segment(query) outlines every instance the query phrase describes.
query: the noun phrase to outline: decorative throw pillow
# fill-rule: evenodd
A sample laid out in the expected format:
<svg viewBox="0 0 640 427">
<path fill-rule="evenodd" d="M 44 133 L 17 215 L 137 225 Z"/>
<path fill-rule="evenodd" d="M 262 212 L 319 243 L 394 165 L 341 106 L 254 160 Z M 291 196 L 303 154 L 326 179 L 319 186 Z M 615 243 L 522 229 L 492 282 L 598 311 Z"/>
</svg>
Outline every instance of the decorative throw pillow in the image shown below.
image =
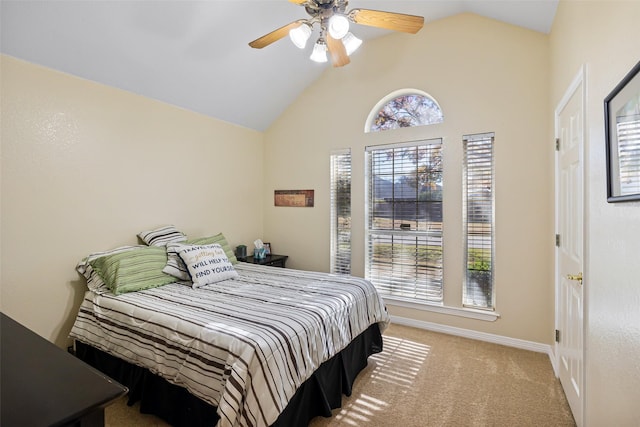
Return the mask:
<svg viewBox="0 0 640 427">
<path fill-rule="evenodd" d="M 185 264 L 190 275 L 193 286 L 195 288 L 229 279 L 236 278 L 238 274 L 229 260 L 220 244 L 211 244 L 209 245 L 181 245 L 177 249 L 178 254 Z"/>
<path fill-rule="evenodd" d="M 184 244 L 180 243 L 168 243 L 166 247 L 167 255 L 167 263 L 164 267 L 162 271 L 165 273 L 177 278 L 181 280 L 190 280 L 190 276 L 188 270 L 186 266 L 178 254 L 178 249 Z"/>
<path fill-rule="evenodd" d="M 182 280 L 190 280 L 190 276 L 187 268 L 177 252 L 178 243 L 167 243 L 167 264 L 162 271 Z M 238 261 L 222 232 L 214 236 L 192 239 L 188 240 L 185 244 L 200 245 L 214 244 L 216 243 L 221 245 L 227 257 L 232 264 L 236 264 Z"/>
<path fill-rule="evenodd" d="M 143 246 L 136 249 L 108 255 L 97 258 L 89 262 L 91 266 L 113 293 L 117 295 L 128 292 L 133 292 L 165 285 L 177 281 L 175 277 L 161 272 L 167 261 L 166 248 L 151 246 Z"/>
<path fill-rule="evenodd" d="M 193 239 L 188 240 L 186 243 L 190 244 L 199 245 L 212 244 L 216 243 L 221 245 L 227 257 L 232 264 L 236 264 L 238 262 L 233 250 L 228 243 L 223 233 L 217 233 L 219 234 L 210 237 L 206 237 Z"/>
<path fill-rule="evenodd" d="M 187 238 L 185 234 L 179 231 L 172 225 L 168 225 L 153 230 L 140 232 L 138 236 L 144 243 L 150 246 L 166 246 L 170 242 L 183 242 L 187 240 Z"/>
<path fill-rule="evenodd" d="M 94 269 L 91 264 L 91 262 L 98 258 L 111 255 L 146 247 L 147 246 L 136 245 L 138 246 L 124 246 L 106 251 L 93 253 L 81 260 L 76 266 L 76 270 L 85 277 L 87 283 L 87 287 L 92 291 L 98 294 L 106 293 L 110 291 L 109 287 L 105 283 L 102 278 Z"/>
</svg>

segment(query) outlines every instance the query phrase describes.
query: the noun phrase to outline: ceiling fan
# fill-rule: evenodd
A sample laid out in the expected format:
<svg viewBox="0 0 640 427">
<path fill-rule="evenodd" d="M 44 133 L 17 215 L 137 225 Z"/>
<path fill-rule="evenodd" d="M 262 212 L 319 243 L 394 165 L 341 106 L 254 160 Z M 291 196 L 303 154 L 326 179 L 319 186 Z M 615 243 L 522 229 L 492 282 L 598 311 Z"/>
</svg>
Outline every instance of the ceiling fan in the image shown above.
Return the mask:
<svg viewBox="0 0 640 427">
<path fill-rule="evenodd" d="M 349 0 L 288 0 L 293 3 L 304 6 L 310 18 L 296 20 L 273 31 L 249 43 L 251 47 L 261 49 L 275 42 L 288 35 L 296 46 L 303 49 L 311 35 L 315 24 L 320 27 L 320 35 L 314 46 L 310 59 L 319 62 L 326 62 L 328 52 L 334 67 L 342 67 L 350 62 L 349 55 L 363 43 L 349 31 L 349 24 L 352 23 L 415 34 L 423 27 L 424 18 L 420 16 L 358 8 L 347 10 Z"/>
</svg>

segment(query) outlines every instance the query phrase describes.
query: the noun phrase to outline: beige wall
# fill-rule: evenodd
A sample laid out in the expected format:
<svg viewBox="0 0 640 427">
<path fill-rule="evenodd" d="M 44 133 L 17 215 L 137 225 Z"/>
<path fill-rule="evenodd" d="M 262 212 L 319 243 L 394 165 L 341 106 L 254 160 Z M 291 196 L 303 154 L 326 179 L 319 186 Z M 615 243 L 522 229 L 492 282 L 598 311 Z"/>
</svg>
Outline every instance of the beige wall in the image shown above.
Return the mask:
<svg viewBox="0 0 640 427">
<path fill-rule="evenodd" d="M 368 42 L 354 55 L 352 64 L 340 69 L 329 68 L 320 79 L 302 94 L 266 133 L 264 202 L 265 235 L 279 252 L 290 254 L 290 267 L 328 272 L 330 234 L 329 211 L 329 158 L 331 150 L 350 147 L 352 151 L 352 274 L 364 275 L 364 148 L 369 145 L 425 138 L 444 137 L 445 174 L 444 178 L 445 252 L 445 303 L 460 308 L 463 271 L 461 197 L 462 134 L 496 132 L 496 307 L 502 317 L 494 323 L 389 305 L 391 314 L 423 321 L 433 322 L 542 343 L 551 343 L 553 334 L 553 283 L 552 279 L 553 229 L 552 201 L 553 145 L 549 139 L 550 123 L 548 91 L 548 36 L 470 14 L 465 14 L 429 23 L 416 35 L 395 34 Z M 379 100 L 391 92 L 403 88 L 416 88 L 431 94 L 441 105 L 445 118 L 444 124 L 370 134 L 362 133 L 369 112 Z M 272 206 L 274 189 L 315 189 L 315 208 L 285 208 Z"/>
<path fill-rule="evenodd" d="M 256 186 L 263 174 L 263 134 L 128 93 L 7 57 L 1 56 L 2 125 L 1 306 L 3 312 L 59 345 L 64 345 L 85 288 L 84 282 L 74 269 L 77 262 L 89 253 L 128 244 L 137 244 L 137 232 L 170 223 L 194 238 L 223 231 L 232 245 L 249 243 L 262 234 L 262 195 Z"/>
<path fill-rule="evenodd" d="M 586 163 L 585 168 L 587 253 L 584 285 L 586 310 L 585 314 L 586 336 L 585 381 L 586 397 L 585 426 L 638 426 L 640 422 L 640 393 L 638 389 L 640 380 L 640 202 L 611 204 L 606 203 L 606 184 L 603 100 L 640 59 L 640 1 L 615 1 L 583 2 L 561 1 L 551 33 L 551 109 L 556 106 L 581 66 L 586 63 L 587 113 Z"/>
</svg>

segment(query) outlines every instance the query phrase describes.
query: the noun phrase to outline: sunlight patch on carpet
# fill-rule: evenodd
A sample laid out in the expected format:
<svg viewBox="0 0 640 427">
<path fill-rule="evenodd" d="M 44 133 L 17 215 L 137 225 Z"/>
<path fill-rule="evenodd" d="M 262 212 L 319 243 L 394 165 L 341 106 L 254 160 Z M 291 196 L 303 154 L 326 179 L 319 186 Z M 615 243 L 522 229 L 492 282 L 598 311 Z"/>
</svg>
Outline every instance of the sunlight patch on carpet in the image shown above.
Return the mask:
<svg viewBox="0 0 640 427">
<path fill-rule="evenodd" d="M 376 412 L 380 412 L 386 410 L 388 406 L 388 403 L 365 394 L 361 394 L 351 403 L 345 408 L 340 411 L 340 413 L 335 416 L 335 419 L 343 424 L 347 425 L 360 426 L 367 422 L 371 421 L 372 417 L 375 417 Z"/>
<path fill-rule="evenodd" d="M 388 382 L 402 387 L 411 388 L 415 379 L 419 372 L 423 364 L 429 355 L 431 350 L 430 346 L 405 339 L 391 336 L 385 336 L 384 345 L 384 351 L 370 357 L 376 362 L 377 366 L 371 376 L 374 384 L 377 381 Z"/>
<path fill-rule="evenodd" d="M 384 350 L 380 353 L 371 356 L 370 360 L 373 364 L 373 371 L 367 376 L 371 385 L 378 384 L 386 389 L 391 384 L 396 392 L 400 390 L 404 393 L 412 392 L 415 378 L 419 373 L 424 363 L 430 354 L 431 347 L 411 340 L 385 335 L 384 340 Z M 383 412 L 388 409 L 391 403 L 368 394 L 361 393 L 335 416 L 335 420 L 339 422 L 339 425 L 361 426 L 376 418 L 376 414 Z"/>
</svg>

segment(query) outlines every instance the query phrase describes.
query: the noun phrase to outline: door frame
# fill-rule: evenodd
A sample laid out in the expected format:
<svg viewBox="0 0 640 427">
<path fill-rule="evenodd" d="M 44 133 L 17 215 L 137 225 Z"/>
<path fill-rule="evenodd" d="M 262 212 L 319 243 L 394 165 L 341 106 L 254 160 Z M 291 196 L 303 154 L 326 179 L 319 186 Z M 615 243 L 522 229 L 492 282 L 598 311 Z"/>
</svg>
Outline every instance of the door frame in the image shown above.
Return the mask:
<svg viewBox="0 0 640 427">
<path fill-rule="evenodd" d="M 554 112 L 554 140 L 560 137 L 559 120 L 560 114 L 581 86 L 582 104 L 582 148 L 581 152 L 582 172 L 582 182 L 583 198 L 582 202 L 583 220 L 582 228 L 583 280 L 583 291 L 582 300 L 583 314 L 582 331 L 583 335 L 582 352 L 582 376 L 581 411 L 580 418 L 585 426 L 586 381 L 585 375 L 586 369 L 586 351 L 585 338 L 587 334 L 588 293 L 585 291 L 588 287 L 589 270 L 588 265 L 588 252 L 587 215 L 588 195 L 587 150 L 587 84 L 587 65 L 583 64 L 566 90 Z M 555 297 L 554 326 L 557 331 L 559 320 L 559 295 L 560 291 L 559 248 L 554 245 L 554 293 Z M 559 183 L 559 152 L 554 149 L 554 231 L 558 234 L 559 226 L 559 205 L 558 201 L 560 192 Z M 555 375 L 559 377 L 560 362 L 559 358 L 558 343 L 555 339 L 552 347 L 553 357 L 551 358 Z"/>
</svg>

